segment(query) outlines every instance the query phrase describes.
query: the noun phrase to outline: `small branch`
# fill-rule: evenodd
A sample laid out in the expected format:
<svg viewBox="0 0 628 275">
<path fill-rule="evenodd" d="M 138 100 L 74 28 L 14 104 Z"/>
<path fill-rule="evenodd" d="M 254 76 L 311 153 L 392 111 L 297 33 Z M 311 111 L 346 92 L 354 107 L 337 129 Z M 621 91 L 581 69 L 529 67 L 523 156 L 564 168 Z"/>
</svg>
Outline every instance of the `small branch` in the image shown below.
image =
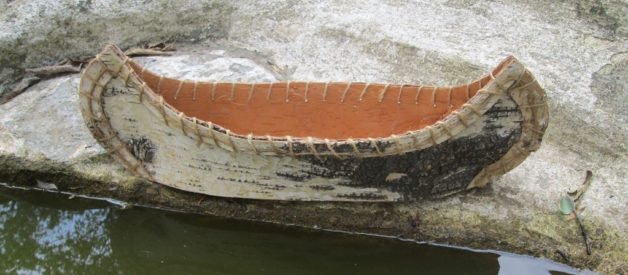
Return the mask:
<svg viewBox="0 0 628 275">
<path fill-rule="evenodd" d="M 560 249 L 556 249 L 555 253 L 559 255 L 566 263 L 570 264 L 571 262 L 571 261 L 567 254 L 561 250 Z"/>
<path fill-rule="evenodd" d="M 585 243 L 587 255 L 591 255 L 591 245 L 589 240 L 588 235 L 586 232 L 584 225 L 577 214 L 574 212 L 575 217 L 580 229 Z"/>
<path fill-rule="evenodd" d="M 203 194 L 197 202 L 197 205 L 201 205 L 201 203 L 205 200 L 205 196 Z"/>
<path fill-rule="evenodd" d="M 587 190 L 591 184 L 592 180 L 592 175 L 593 175 L 591 171 L 587 170 L 586 172 L 586 176 L 581 188 L 578 190 L 575 196 L 574 202 L 578 205 L 579 201 Z"/>
<path fill-rule="evenodd" d="M 31 76 L 30 77 L 26 77 L 22 78 L 20 82 L 11 90 L 7 92 L 0 94 L 0 105 L 4 104 L 22 93 L 28 88 L 33 85 L 37 83 L 41 80 L 39 77 Z"/>
<path fill-rule="evenodd" d="M 74 66 L 71 64 L 64 64 L 62 65 L 58 65 L 48 66 L 37 68 L 25 69 L 26 74 L 11 90 L 0 95 L 0 105 L 4 104 L 22 93 L 30 87 L 35 84 L 43 80 L 51 78 L 55 76 L 72 73 L 80 73 L 80 67 Z"/>
<path fill-rule="evenodd" d="M 4 92 L 0 92 L 0 106 L 14 98 L 39 81 L 66 74 L 79 73 L 84 65 L 93 59 L 93 55 L 89 57 L 67 58 L 59 62 L 55 65 L 28 69 L 25 70 L 25 76 L 10 90 Z M 131 57 L 138 56 L 168 56 L 172 54 L 168 52 L 176 50 L 175 44 L 160 42 L 147 45 L 143 48 L 132 48 L 125 51 L 126 55 Z"/>
<path fill-rule="evenodd" d="M 154 49 L 162 51 L 175 51 L 176 49 L 176 47 L 174 43 L 171 43 L 160 42 L 156 43 L 149 44 L 144 48 Z"/>
<path fill-rule="evenodd" d="M 47 66 L 38 68 L 28 69 L 24 70 L 28 73 L 30 73 L 38 77 L 45 78 L 55 75 L 61 74 L 72 73 L 76 73 L 81 72 L 79 68 L 70 64 L 66 64 L 64 65 L 59 65 Z"/>
<path fill-rule="evenodd" d="M 169 52 L 177 50 L 176 49 L 175 45 L 171 43 L 160 42 L 154 43 L 146 45 L 143 47 L 139 47 L 131 48 L 125 51 L 126 55 L 131 57 L 136 56 L 167 56 L 171 55 Z"/>
<path fill-rule="evenodd" d="M 139 48 L 132 48 L 125 51 L 125 55 L 132 57 L 137 56 L 170 56 L 171 54 L 172 53 L 162 51 L 162 50 L 151 49 Z"/>
</svg>

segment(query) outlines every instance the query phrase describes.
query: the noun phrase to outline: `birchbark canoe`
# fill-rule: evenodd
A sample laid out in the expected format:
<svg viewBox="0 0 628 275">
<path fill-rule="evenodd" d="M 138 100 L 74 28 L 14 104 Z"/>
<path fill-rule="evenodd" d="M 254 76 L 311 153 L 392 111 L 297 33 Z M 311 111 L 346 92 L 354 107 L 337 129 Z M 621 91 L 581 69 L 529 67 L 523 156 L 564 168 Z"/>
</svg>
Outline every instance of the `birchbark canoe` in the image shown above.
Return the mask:
<svg viewBox="0 0 628 275">
<path fill-rule="evenodd" d="M 548 107 L 545 93 L 529 70 L 513 56 L 509 56 L 485 76 L 464 85 L 440 87 L 422 85 L 351 82 L 309 82 L 293 81 L 266 83 L 211 82 L 173 79 L 150 71 L 128 57 L 114 45 L 108 45 L 82 72 L 79 92 L 82 115 L 92 134 L 114 159 L 135 175 L 157 183 L 186 191 L 224 197 L 275 200 L 321 201 L 411 201 L 447 195 L 474 187 L 481 187 L 520 164 L 530 153 L 538 149 L 548 123 Z"/>
</svg>

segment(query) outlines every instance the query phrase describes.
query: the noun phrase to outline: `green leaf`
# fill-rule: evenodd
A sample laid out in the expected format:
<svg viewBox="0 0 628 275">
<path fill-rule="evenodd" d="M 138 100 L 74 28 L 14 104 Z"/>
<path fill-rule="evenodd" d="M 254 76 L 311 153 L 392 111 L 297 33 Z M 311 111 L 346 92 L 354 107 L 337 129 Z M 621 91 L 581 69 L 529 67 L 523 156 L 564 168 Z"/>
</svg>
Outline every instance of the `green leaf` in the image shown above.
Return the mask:
<svg viewBox="0 0 628 275">
<path fill-rule="evenodd" d="M 564 196 L 560 199 L 559 207 L 562 214 L 567 215 L 575 211 L 575 207 L 573 200 L 570 197 Z"/>
</svg>

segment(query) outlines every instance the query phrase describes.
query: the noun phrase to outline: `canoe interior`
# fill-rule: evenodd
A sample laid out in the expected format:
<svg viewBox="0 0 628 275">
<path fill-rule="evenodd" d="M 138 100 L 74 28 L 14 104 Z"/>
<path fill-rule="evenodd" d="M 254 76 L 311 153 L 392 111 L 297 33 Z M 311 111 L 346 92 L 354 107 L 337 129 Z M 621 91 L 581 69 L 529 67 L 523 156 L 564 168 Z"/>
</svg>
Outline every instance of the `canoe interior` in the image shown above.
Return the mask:
<svg viewBox="0 0 628 275">
<path fill-rule="evenodd" d="M 152 90 L 161 95 L 167 103 L 187 116 L 211 122 L 240 135 L 269 136 L 313 137 L 340 140 L 351 138 L 381 138 L 421 129 L 438 121 L 463 105 L 491 80 L 491 74 L 464 85 L 449 87 L 441 87 L 410 85 L 392 85 L 369 83 L 342 83 L 290 82 L 249 84 L 245 83 L 220 83 L 178 80 L 158 75 L 151 72 L 134 61 L 129 62 L 135 72 Z M 509 57 L 492 70 L 492 75 L 497 75 L 509 61 Z"/>
</svg>

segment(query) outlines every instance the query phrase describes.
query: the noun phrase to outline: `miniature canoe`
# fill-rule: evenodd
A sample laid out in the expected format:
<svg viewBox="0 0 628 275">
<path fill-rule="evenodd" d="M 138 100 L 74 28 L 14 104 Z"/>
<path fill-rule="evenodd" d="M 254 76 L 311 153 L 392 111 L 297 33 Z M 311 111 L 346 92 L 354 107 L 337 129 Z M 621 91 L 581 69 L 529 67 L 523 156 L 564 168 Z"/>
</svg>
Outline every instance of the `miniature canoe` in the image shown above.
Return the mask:
<svg viewBox="0 0 628 275">
<path fill-rule="evenodd" d="M 83 71 L 79 89 L 81 110 L 85 121 L 93 135 L 112 157 L 134 174 L 154 182 L 187 191 L 223 197 L 277 200 L 326 201 L 410 201 L 446 195 L 474 187 L 480 187 L 517 166 L 532 152 L 538 149 L 548 122 L 548 109 L 545 93 L 533 76 L 516 58 L 509 56 L 488 74 L 465 85 L 442 87 L 407 84 L 312 82 L 237 83 L 178 80 L 151 72 L 132 60 L 114 45 L 108 45 Z"/>
</svg>

